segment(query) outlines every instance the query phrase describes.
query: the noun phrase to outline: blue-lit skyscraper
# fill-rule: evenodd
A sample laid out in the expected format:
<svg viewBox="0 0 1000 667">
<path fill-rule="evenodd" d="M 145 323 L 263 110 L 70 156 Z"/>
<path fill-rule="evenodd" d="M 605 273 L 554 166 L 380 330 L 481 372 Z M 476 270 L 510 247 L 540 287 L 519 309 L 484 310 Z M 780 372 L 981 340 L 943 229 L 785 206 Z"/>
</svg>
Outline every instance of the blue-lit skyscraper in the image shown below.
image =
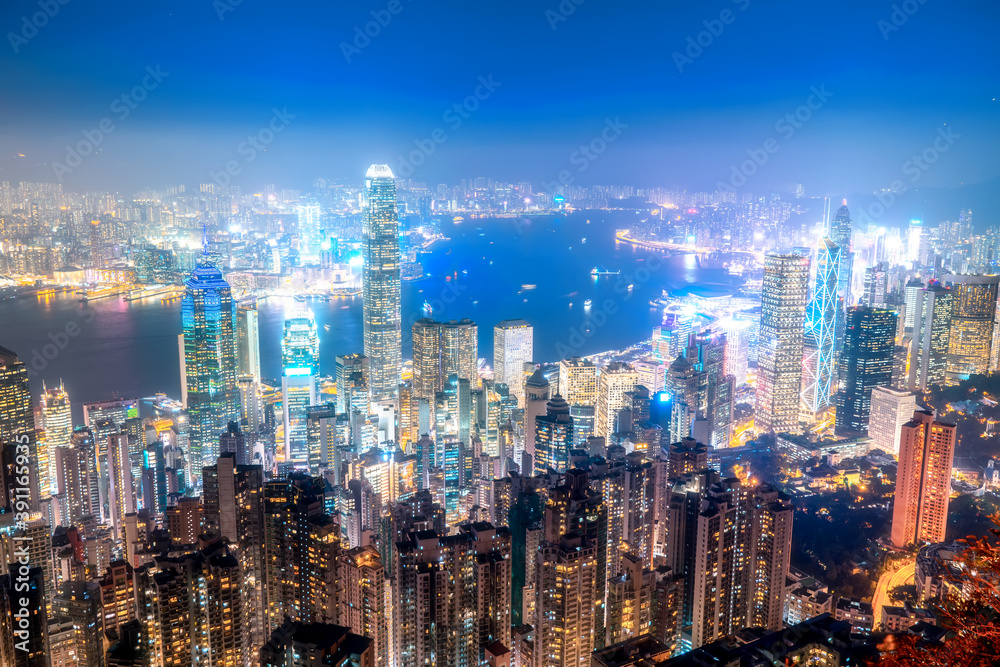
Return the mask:
<svg viewBox="0 0 1000 667">
<path fill-rule="evenodd" d="M 400 311 L 401 287 L 399 232 L 395 184 L 390 168 L 386 165 L 372 165 L 367 172 L 365 182 L 366 205 L 362 229 L 363 283 L 363 324 L 364 354 L 369 358 L 371 400 L 376 401 L 394 396 L 401 379 L 402 364 L 401 355 L 401 326 Z"/>
<path fill-rule="evenodd" d="M 852 250 L 852 221 L 845 199 L 843 204 L 828 222 L 828 239 L 840 247 L 839 268 L 837 291 L 840 301 L 837 307 L 837 316 L 835 334 L 835 347 L 838 354 L 843 347 L 846 322 L 846 308 L 851 302 L 850 291 L 851 287 L 854 256 Z"/>
<path fill-rule="evenodd" d="M 311 311 L 304 311 L 286 319 L 284 325 L 284 333 L 282 341 L 282 362 L 283 366 L 282 395 L 285 461 L 304 464 L 308 463 L 307 407 L 317 403 L 317 377 L 319 373 L 319 347 L 317 326 Z"/>
<path fill-rule="evenodd" d="M 831 406 L 837 370 L 836 351 L 836 330 L 841 302 L 839 294 L 842 248 L 831 239 L 826 238 L 821 240 L 816 252 L 816 274 L 812 293 L 806 309 L 802 398 L 807 410 L 815 415 Z"/>
<path fill-rule="evenodd" d="M 236 346 L 234 322 L 235 314 L 231 291 L 220 270 L 205 261 L 195 269 L 185 283 L 185 294 L 181 303 L 182 325 L 181 350 L 183 354 L 182 382 L 183 402 L 189 415 L 189 458 L 193 474 L 200 477 L 202 466 L 212 465 L 218 456 L 218 437 L 229 421 L 239 418 L 239 395 L 236 380 Z"/>
</svg>

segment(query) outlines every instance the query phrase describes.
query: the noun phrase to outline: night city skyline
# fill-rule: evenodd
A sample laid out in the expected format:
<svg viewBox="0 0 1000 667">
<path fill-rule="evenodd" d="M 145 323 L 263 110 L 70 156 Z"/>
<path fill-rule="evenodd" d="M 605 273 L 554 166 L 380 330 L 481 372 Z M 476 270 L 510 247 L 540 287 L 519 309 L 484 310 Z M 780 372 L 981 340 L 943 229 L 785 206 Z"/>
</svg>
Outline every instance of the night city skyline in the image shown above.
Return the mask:
<svg viewBox="0 0 1000 667">
<path fill-rule="evenodd" d="M 0 10 L 0 332 L 0 667 L 849 667 L 979 667 L 1000 657 L 1000 163 L 998 7 L 984 3 L 720 0 L 692 5 L 556 0 L 438 6 L 395 0 L 343 4 L 246 0 L 83 4 L 69 0 L 12 0 Z"/>
</svg>

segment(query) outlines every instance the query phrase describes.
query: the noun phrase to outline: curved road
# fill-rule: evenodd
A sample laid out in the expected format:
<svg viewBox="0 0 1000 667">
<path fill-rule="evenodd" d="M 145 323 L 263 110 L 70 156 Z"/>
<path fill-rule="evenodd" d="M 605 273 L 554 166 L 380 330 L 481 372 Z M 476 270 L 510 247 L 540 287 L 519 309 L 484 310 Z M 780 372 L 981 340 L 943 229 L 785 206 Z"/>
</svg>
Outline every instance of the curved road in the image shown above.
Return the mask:
<svg viewBox="0 0 1000 667">
<path fill-rule="evenodd" d="M 888 591 L 905 584 L 912 583 L 915 578 L 915 562 L 911 562 L 904 565 L 898 570 L 892 573 L 885 573 L 880 579 L 876 587 L 872 600 L 872 605 L 874 617 L 874 625 L 877 627 L 881 621 L 881 610 L 883 606 L 891 606 L 891 601 L 888 596 Z"/>
</svg>

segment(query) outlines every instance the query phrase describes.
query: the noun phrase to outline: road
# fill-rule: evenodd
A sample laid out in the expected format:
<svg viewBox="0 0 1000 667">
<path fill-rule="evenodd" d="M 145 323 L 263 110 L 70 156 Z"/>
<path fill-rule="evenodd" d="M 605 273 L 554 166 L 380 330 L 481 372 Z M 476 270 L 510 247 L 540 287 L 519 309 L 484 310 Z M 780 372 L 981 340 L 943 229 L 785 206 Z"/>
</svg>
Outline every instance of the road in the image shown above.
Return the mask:
<svg viewBox="0 0 1000 667">
<path fill-rule="evenodd" d="M 895 572 L 884 574 L 880 579 L 876 587 L 872 600 L 872 605 L 874 616 L 874 623 L 877 628 L 881 620 L 881 610 L 883 606 L 890 605 L 891 602 L 888 597 L 888 591 L 905 584 L 912 583 L 915 577 L 915 562 L 909 562 Z"/>
</svg>

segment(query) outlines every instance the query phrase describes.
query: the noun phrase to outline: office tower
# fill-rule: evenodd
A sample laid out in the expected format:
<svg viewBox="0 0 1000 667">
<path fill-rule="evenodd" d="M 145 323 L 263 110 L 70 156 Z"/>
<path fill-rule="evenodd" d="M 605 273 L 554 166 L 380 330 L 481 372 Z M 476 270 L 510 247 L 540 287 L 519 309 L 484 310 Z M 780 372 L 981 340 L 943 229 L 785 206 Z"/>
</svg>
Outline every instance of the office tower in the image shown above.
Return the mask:
<svg viewBox="0 0 1000 667">
<path fill-rule="evenodd" d="M 538 667 L 581 667 L 590 663 L 590 656 L 598 645 L 595 641 L 595 626 L 598 568 L 596 548 L 579 533 L 571 532 L 561 537 L 555 542 L 547 541 L 540 547 L 536 565 L 537 611 L 533 624 L 535 629 L 535 652 L 533 666 Z"/>
<path fill-rule="evenodd" d="M 535 417 L 534 475 L 543 475 L 550 469 L 561 473 L 570 468 L 570 451 L 573 447 L 573 421 L 570 415 L 570 405 L 557 393 L 546 405 L 546 414 Z"/>
<path fill-rule="evenodd" d="M 181 303 L 182 326 L 181 345 L 183 356 L 181 384 L 184 404 L 189 418 L 189 455 L 193 471 L 197 471 L 217 458 L 218 435 L 228 422 L 238 418 L 239 411 L 236 367 L 235 310 L 229 284 L 223 279 L 221 271 L 205 261 L 195 269 L 185 283 L 185 293 Z"/>
<path fill-rule="evenodd" d="M 57 492 L 61 499 L 59 522 L 65 526 L 76 526 L 82 524 L 84 517 L 92 516 L 91 495 L 91 464 L 92 450 L 80 445 L 56 448 L 55 454 L 56 484 Z"/>
<path fill-rule="evenodd" d="M 686 438 L 692 435 L 692 428 L 698 417 L 701 406 L 702 382 L 705 378 L 685 355 L 679 355 L 669 366 L 665 379 L 664 396 L 669 404 L 669 420 L 666 428 L 665 439 L 670 442 Z"/>
<path fill-rule="evenodd" d="M 854 255 L 852 248 L 852 223 L 849 210 L 844 199 L 843 204 L 829 221 L 828 239 L 840 248 L 839 257 L 838 284 L 837 292 L 839 299 L 836 314 L 835 337 L 835 348 L 838 353 L 843 344 L 843 338 L 845 323 L 845 307 L 851 300 L 851 290 Z"/>
<path fill-rule="evenodd" d="M 377 401 L 393 397 L 401 378 L 401 287 L 399 231 L 395 185 L 392 172 L 387 165 L 371 165 L 367 171 L 365 181 L 365 196 L 366 202 L 362 228 L 363 290 L 363 321 L 364 353 L 370 361 L 371 399 Z"/>
<path fill-rule="evenodd" d="M 598 372 L 597 368 L 591 361 L 577 357 L 573 357 L 559 361 L 559 385 L 557 390 L 570 405 L 583 405 L 596 406 L 597 402 Z"/>
<path fill-rule="evenodd" d="M 919 265 L 921 260 L 921 251 L 924 239 L 923 236 L 922 221 L 918 219 L 912 219 L 909 223 L 907 230 L 905 261 L 914 266 Z"/>
<path fill-rule="evenodd" d="M 197 664 L 213 667 L 243 667 L 250 662 L 250 648 L 243 623 L 244 607 L 242 577 L 238 559 L 217 539 L 206 544 L 201 550 L 174 557 L 161 557 L 136 571 L 136 594 L 137 616 L 142 624 L 150 664 L 174 667 Z"/>
<path fill-rule="evenodd" d="M 842 307 L 839 292 L 842 247 L 828 238 L 821 240 L 816 252 L 816 277 L 806 310 L 802 388 L 802 400 L 807 411 L 815 416 L 830 407 L 836 385 L 837 369 L 836 365 L 838 309 Z"/>
<path fill-rule="evenodd" d="M 802 371 L 804 326 L 809 276 L 809 258 L 794 254 L 786 255 L 768 255 L 765 259 L 760 327 L 758 339 L 758 370 L 756 391 L 755 424 L 757 432 L 797 432 Z"/>
<path fill-rule="evenodd" d="M 34 414 L 30 392 L 27 366 L 10 350 L 0 347 L 0 446 L 14 446 L 16 452 L 18 447 L 23 448 L 31 460 L 36 461 L 38 457 Z M 32 467 L 30 483 L 27 488 L 22 485 L 10 485 L 5 482 L 4 497 L 2 501 L 4 505 L 9 505 L 12 500 L 21 500 L 28 501 L 32 508 L 37 508 L 39 500 L 39 488 L 38 471 Z"/>
<path fill-rule="evenodd" d="M 31 566 L 26 573 L 22 572 L 19 565 L 11 564 L 9 574 L 0 575 L 0 611 L 4 612 L 0 617 L 0 655 L 5 666 L 18 667 L 49 667 L 48 649 L 49 645 L 46 603 L 46 588 L 45 575 L 40 567 Z M 19 612 L 23 617 L 14 618 Z"/>
<path fill-rule="evenodd" d="M 872 389 L 878 387 L 889 387 L 892 381 L 894 344 L 898 315 L 893 311 L 865 306 L 848 308 L 845 341 L 841 361 L 842 374 L 841 381 L 842 385 L 837 397 L 835 428 L 838 435 L 868 433 Z"/>
<path fill-rule="evenodd" d="M 338 624 L 346 627 L 356 634 L 371 638 L 374 655 L 374 666 L 379 667 L 389 667 L 389 611 L 386 598 L 387 593 L 385 572 L 379 551 L 371 545 L 356 547 L 343 553 L 339 562 L 340 598 Z"/>
<path fill-rule="evenodd" d="M 924 286 L 924 282 L 918 277 L 914 277 L 906 282 L 903 293 L 904 295 L 905 313 L 904 322 L 905 331 L 910 332 L 915 331 L 915 324 L 919 320 L 918 313 L 920 302 L 920 293 Z"/>
<path fill-rule="evenodd" d="M 623 407 L 625 393 L 631 391 L 638 382 L 638 373 L 629 365 L 622 362 L 612 362 L 600 370 L 598 381 L 596 430 L 594 435 L 608 439 L 615 431 L 618 413 Z"/>
<path fill-rule="evenodd" d="M 888 263 L 881 262 L 865 270 L 864 285 L 864 294 L 863 299 L 864 305 L 876 307 L 884 306 L 886 301 L 888 282 Z"/>
<path fill-rule="evenodd" d="M 124 541 L 124 521 L 126 515 L 137 511 L 137 500 L 129 456 L 129 436 L 125 434 L 116 434 L 109 437 L 107 450 L 108 488 L 108 507 L 112 526 L 118 539 Z"/>
<path fill-rule="evenodd" d="M 899 389 L 905 389 L 908 385 L 908 369 L 911 344 L 910 335 L 903 336 L 903 344 L 894 346 L 893 355 L 892 387 Z"/>
<path fill-rule="evenodd" d="M 240 428 L 238 422 L 232 421 L 227 425 L 227 429 L 219 436 L 219 448 L 220 456 L 228 453 L 234 455 L 237 465 L 248 465 L 252 463 L 252 452 L 249 450 L 247 440 Z"/>
<path fill-rule="evenodd" d="M 925 391 L 933 385 L 945 385 L 954 297 L 952 290 L 948 289 L 936 281 L 929 281 L 926 287 L 918 291 L 917 313 L 914 323 L 914 332 L 911 347 L 909 388 Z"/>
<path fill-rule="evenodd" d="M 932 411 L 915 410 L 911 420 L 902 426 L 901 432 L 895 496 L 892 520 L 891 537 L 894 546 L 902 548 L 914 542 L 920 545 L 945 541 L 956 433 L 955 425 L 936 421 Z"/>
<path fill-rule="evenodd" d="M 39 402 L 44 442 L 39 442 L 38 451 L 38 470 L 40 487 L 43 498 L 56 492 L 56 448 L 69 447 L 72 430 L 72 421 L 70 400 L 62 384 L 57 388 L 47 389 L 43 380 L 43 389 Z"/>
<path fill-rule="evenodd" d="M 204 468 L 203 504 L 204 510 L 204 531 L 227 539 L 230 545 L 235 546 L 242 574 L 245 605 L 243 623 L 252 646 L 257 650 L 268 637 L 264 576 L 265 578 L 263 474 L 262 466 L 238 464 L 233 454 L 222 453 L 214 466 Z"/>
<path fill-rule="evenodd" d="M 682 353 L 694 328 L 694 314 L 681 306 L 670 306 L 664 311 L 660 326 L 653 329 L 652 340 L 654 358 L 665 364 L 669 363 Z"/>
<path fill-rule="evenodd" d="M 315 320 L 310 310 L 285 319 L 282 346 L 283 375 L 282 380 L 282 405 L 284 424 L 284 461 L 302 464 L 308 462 L 306 409 L 317 402 L 317 379 L 319 372 L 319 340 Z"/>
<path fill-rule="evenodd" d="M 994 321 L 997 313 L 999 276 L 948 275 L 942 280 L 952 288 L 953 301 L 946 367 L 946 378 L 955 382 L 963 380 L 974 374 L 986 374 L 990 368 L 991 349 L 994 335 Z"/>
<path fill-rule="evenodd" d="M 467 319 L 438 322 L 430 318 L 422 318 L 415 321 L 412 328 L 413 352 L 413 380 L 414 396 L 431 399 L 435 392 L 442 390 L 445 381 L 451 375 L 468 380 L 472 388 L 478 388 L 480 384 L 478 369 L 478 326 L 472 321 Z"/>
<path fill-rule="evenodd" d="M 697 375 L 697 403 L 691 407 L 696 408 L 697 414 L 689 432 L 682 432 L 677 435 L 684 437 L 693 434 L 695 438 L 708 444 L 713 448 L 721 448 L 729 446 L 732 423 L 733 401 L 736 387 L 734 379 L 724 373 L 727 343 L 724 334 L 705 331 L 694 335 L 684 353 Z M 671 432 L 670 441 L 678 440 Z"/>
<path fill-rule="evenodd" d="M 516 397 L 518 406 L 523 405 L 524 393 L 524 365 L 533 360 L 533 326 L 522 319 L 500 321 L 494 328 L 494 372 L 495 382 L 507 384 L 512 395 Z"/>
<path fill-rule="evenodd" d="M 400 665 L 432 664 L 442 667 L 483 664 L 486 648 L 495 641 L 510 647 L 511 533 L 506 527 L 497 528 L 486 521 L 460 525 L 458 534 L 440 535 L 433 529 L 410 533 L 397 545 L 396 569 L 393 596 L 396 644 L 394 654 Z"/>
<path fill-rule="evenodd" d="M 354 354 L 336 356 L 335 367 L 335 378 L 337 389 L 337 411 L 341 413 L 349 413 L 356 411 L 366 415 L 369 413 L 371 399 L 370 394 L 369 359 L 363 355 Z"/>
<path fill-rule="evenodd" d="M 724 370 L 724 375 L 733 375 L 736 388 L 746 384 L 748 364 L 750 332 L 752 325 L 750 321 L 726 318 L 714 324 L 714 328 L 725 335 L 726 344 Z"/>
<path fill-rule="evenodd" d="M 306 622 L 333 622 L 336 613 L 329 593 L 334 587 L 336 579 L 336 559 L 340 551 L 340 526 L 326 514 L 322 489 L 316 486 L 317 479 L 296 473 L 285 480 L 268 482 L 264 489 L 264 511 L 266 567 L 265 573 L 268 628 L 278 627 L 285 616 L 292 616 Z"/>
<path fill-rule="evenodd" d="M 523 417 L 524 435 L 523 451 L 532 457 L 536 457 L 536 418 L 546 414 L 547 406 L 551 396 L 551 388 L 549 382 L 539 368 L 525 383 L 525 400 Z M 532 459 L 537 462 L 537 457 Z"/>
<path fill-rule="evenodd" d="M 871 394 L 871 408 L 868 431 L 872 449 L 879 449 L 898 458 L 900 451 L 900 443 L 902 435 L 902 428 L 911 418 L 916 408 L 916 395 L 912 392 L 890 387 L 875 387 Z"/>
<path fill-rule="evenodd" d="M 415 397 L 431 399 L 441 387 L 441 340 L 440 323 L 430 318 L 422 318 L 415 321 L 412 326 L 413 358 L 413 390 Z"/>
<path fill-rule="evenodd" d="M 259 334 L 258 312 L 256 304 L 238 306 L 236 310 L 236 350 L 237 376 L 249 376 L 259 385 L 261 381 Z"/>
<path fill-rule="evenodd" d="M 70 581 L 63 583 L 53 599 L 52 605 L 53 613 L 71 621 L 75 641 L 72 643 L 78 667 L 101 667 L 105 664 L 102 610 L 101 605 L 101 588 L 97 582 Z"/>
<path fill-rule="evenodd" d="M 295 621 L 289 618 L 271 633 L 270 638 L 259 654 L 259 667 L 313 667 L 342 666 L 372 667 L 376 665 L 374 639 L 349 632 L 347 627 L 323 623 L 306 623 Z"/>
</svg>

